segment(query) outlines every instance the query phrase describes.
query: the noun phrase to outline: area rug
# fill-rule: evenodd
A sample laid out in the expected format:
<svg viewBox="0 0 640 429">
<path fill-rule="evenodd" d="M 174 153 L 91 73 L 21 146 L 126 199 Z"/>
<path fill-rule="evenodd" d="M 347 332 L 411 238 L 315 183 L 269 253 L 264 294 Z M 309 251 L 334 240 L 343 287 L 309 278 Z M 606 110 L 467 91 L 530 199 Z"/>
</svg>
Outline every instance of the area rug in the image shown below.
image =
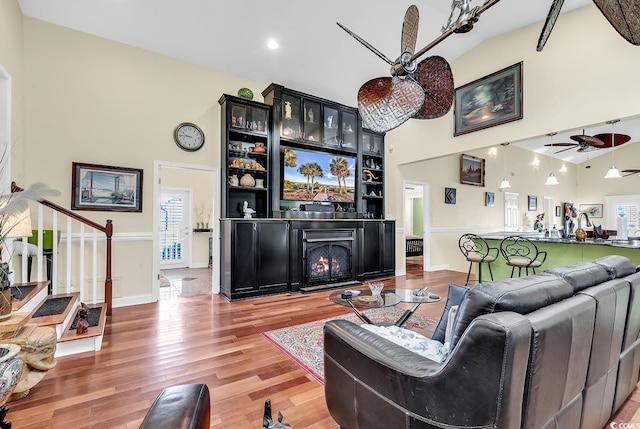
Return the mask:
<svg viewBox="0 0 640 429">
<path fill-rule="evenodd" d="M 265 332 L 261 334 L 320 382 L 324 384 L 323 349 L 323 326 L 328 320 L 339 319 L 347 320 L 360 325 L 361 321 L 354 313 L 346 315 L 297 325 Z M 371 309 L 363 312 L 375 323 L 395 323 L 405 311 L 403 309 L 392 307 Z M 425 334 L 424 329 L 438 322 L 430 317 L 415 314 L 405 323 L 404 327 Z"/>
</svg>

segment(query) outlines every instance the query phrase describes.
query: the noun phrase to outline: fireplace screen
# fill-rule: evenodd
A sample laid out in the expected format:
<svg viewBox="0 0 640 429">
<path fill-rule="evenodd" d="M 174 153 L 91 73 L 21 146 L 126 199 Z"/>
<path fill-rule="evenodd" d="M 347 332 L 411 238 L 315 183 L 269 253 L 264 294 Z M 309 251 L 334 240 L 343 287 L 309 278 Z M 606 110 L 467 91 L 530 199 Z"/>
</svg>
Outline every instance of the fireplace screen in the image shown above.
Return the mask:
<svg viewBox="0 0 640 429">
<path fill-rule="evenodd" d="M 309 250 L 308 255 L 308 265 L 307 269 L 308 277 L 308 283 L 329 282 L 333 282 L 345 279 L 351 279 L 351 265 L 350 248 L 341 245 L 333 244 L 326 244 Z"/>
</svg>

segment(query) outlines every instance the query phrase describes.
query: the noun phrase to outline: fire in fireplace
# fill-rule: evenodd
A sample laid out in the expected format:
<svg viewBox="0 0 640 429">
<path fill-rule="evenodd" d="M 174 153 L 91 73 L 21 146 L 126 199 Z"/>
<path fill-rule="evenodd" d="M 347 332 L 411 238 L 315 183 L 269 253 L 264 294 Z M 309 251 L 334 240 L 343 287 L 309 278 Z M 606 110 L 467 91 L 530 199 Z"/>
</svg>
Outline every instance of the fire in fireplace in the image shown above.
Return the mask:
<svg viewBox="0 0 640 429">
<path fill-rule="evenodd" d="M 321 284 L 330 284 L 354 280 L 353 259 L 353 244 L 355 240 L 355 230 L 348 229 L 344 230 L 325 230 L 303 231 L 303 246 L 305 258 L 305 267 L 304 286 L 311 286 Z"/>
</svg>

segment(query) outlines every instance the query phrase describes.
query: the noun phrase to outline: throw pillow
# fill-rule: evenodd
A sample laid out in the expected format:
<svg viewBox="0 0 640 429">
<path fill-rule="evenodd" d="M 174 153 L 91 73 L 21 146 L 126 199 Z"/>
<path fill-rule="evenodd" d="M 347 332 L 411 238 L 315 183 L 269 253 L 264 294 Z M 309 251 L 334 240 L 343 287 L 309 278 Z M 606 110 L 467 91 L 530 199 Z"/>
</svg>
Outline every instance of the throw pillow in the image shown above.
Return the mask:
<svg viewBox="0 0 640 429">
<path fill-rule="evenodd" d="M 449 286 L 446 304 L 444 310 L 433 335 L 431 339 L 444 343 L 447 325 L 449 321 L 449 314 L 451 307 L 459 305 L 466 295 L 469 289 L 467 287 L 451 283 Z"/>
<path fill-rule="evenodd" d="M 455 305 L 450 308 L 448 316 L 448 320 L 445 333 L 445 337 L 444 344 L 447 351 L 450 349 L 450 345 L 452 337 L 454 324 L 457 313 L 459 306 Z"/>
<path fill-rule="evenodd" d="M 388 326 L 381 326 L 370 324 L 363 324 L 362 327 L 379 336 L 400 346 L 435 362 L 440 363 L 446 358 L 447 352 L 442 343 L 428 338 L 420 334 L 410 330 L 398 327 L 394 325 Z"/>
</svg>

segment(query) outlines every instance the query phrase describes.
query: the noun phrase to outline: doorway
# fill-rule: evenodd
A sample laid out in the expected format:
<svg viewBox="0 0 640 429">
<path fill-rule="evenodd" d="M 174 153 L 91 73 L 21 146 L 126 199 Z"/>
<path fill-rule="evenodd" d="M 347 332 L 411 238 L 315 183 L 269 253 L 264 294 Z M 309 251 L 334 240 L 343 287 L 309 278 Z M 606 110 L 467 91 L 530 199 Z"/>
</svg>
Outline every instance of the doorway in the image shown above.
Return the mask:
<svg viewBox="0 0 640 429">
<path fill-rule="evenodd" d="M 519 227 L 519 193 L 504 192 L 504 225 L 505 231 L 517 231 Z"/>
<path fill-rule="evenodd" d="M 160 263 L 161 269 L 185 268 L 191 266 L 191 238 L 192 224 L 190 207 L 192 207 L 192 190 L 179 188 L 161 187 L 159 218 L 159 241 Z"/>
<path fill-rule="evenodd" d="M 427 271 L 430 266 L 430 227 L 428 214 L 429 212 L 429 184 L 425 182 L 404 181 L 404 209 L 405 269 L 410 265 L 420 264 L 423 271 Z"/>
<path fill-rule="evenodd" d="M 154 161 L 154 212 L 152 296 L 153 300 L 204 293 L 218 293 L 220 288 L 219 254 L 220 184 L 220 170 L 216 167 L 160 161 Z"/>
</svg>

